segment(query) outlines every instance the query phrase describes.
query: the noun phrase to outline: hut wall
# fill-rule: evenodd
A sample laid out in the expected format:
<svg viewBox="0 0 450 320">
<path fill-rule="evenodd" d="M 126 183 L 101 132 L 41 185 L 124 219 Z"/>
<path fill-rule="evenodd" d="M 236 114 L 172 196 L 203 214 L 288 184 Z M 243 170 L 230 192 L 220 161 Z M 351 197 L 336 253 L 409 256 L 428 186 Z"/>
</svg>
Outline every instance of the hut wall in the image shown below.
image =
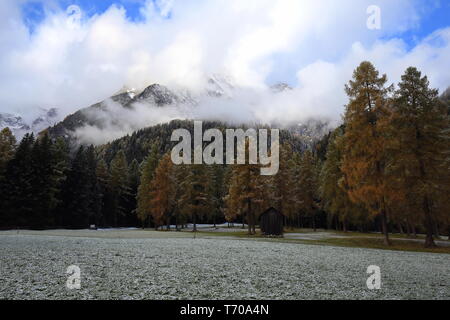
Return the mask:
<svg viewBox="0 0 450 320">
<path fill-rule="evenodd" d="M 283 233 L 283 216 L 279 213 L 275 211 L 271 211 L 264 213 L 261 217 L 260 226 L 262 233 L 266 235 L 282 235 Z"/>
</svg>

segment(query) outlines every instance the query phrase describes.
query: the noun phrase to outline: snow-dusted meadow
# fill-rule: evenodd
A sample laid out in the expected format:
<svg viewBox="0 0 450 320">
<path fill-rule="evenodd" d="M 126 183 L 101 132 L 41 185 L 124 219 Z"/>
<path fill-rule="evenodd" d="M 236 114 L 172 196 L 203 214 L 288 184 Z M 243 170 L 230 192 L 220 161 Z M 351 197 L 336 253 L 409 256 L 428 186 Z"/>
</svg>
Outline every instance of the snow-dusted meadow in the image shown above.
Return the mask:
<svg viewBox="0 0 450 320">
<path fill-rule="evenodd" d="M 385 299 L 450 299 L 450 255 L 311 245 L 270 241 L 241 240 L 232 238 L 198 239 L 178 233 L 159 233 L 165 237 L 89 237 L 87 231 L 78 237 L 0 233 L 0 299 Z M 382 286 L 380 290 L 368 290 L 366 284 L 367 277 L 366 270 L 369 265 L 377 265 L 381 267 Z M 68 275 L 65 270 L 71 265 L 78 265 L 81 270 L 81 289 L 69 290 L 66 286 Z"/>
</svg>

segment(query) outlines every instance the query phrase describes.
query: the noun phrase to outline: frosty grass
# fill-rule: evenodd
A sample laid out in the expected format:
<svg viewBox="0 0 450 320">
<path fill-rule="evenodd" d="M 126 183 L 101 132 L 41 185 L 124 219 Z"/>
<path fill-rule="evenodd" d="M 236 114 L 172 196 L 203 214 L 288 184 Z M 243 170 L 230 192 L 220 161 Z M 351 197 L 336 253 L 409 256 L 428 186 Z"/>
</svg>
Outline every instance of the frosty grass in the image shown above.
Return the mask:
<svg viewBox="0 0 450 320">
<path fill-rule="evenodd" d="M 137 239 L 125 239 L 1 234 L 0 239 L 0 299 L 450 299 L 450 255 L 338 247 L 275 242 L 228 239 L 157 238 Z M 381 267 L 382 290 L 368 290 L 366 284 L 367 277 L 366 270 L 369 265 L 377 265 Z M 78 265 L 81 270 L 81 290 L 69 290 L 66 286 L 67 277 L 66 270 L 69 265 Z"/>
</svg>

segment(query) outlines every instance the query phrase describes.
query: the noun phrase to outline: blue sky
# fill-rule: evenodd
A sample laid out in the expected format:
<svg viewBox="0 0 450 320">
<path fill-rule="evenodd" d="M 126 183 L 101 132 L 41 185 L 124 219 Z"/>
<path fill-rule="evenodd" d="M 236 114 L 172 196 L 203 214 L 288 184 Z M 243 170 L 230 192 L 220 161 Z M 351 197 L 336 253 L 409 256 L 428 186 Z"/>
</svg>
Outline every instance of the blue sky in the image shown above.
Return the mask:
<svg viewBox="0 0 450 320">
<path fill-rule="evenodd" d="M 420 24 L 417 27 L 398 34 L 392 35 L 403 39 L 408 45 L 413 46 L 419 41 L 434 31 L 438 29 L 450 26 L 450 1 L 446 0 L 422 0 L 428 2 L 430 6 L 424 6 L 421 10 Z M 146 0 L 99 0 L 95 1 L 89 0 L 56 0 L 56 5 L 60 8 L 64 9 L 71 5 L 76 5 L 80 7 L 87 16 L 91 16 L 104 13 L 111 5 L 118 5 L 124 7 L 127 13 L 127 18 L 131 21 L 140 21 L 142 17 L 140 10 L 145 4 Z M 31 32 L 45 17 L 45 6 L 50 7 L 48 2 L 41 0 L 28 0 L 22 6 L 22 11 L 23 17 Z"/>
<path fill-rule="evenodd" d="M 420 23 L 417 27 L 399 35 L 401 38 L 411 46 L 414 46 L 419 41 L 430 34 L 436 30 L 450 26 L 450 1 L 446 0 L 442 0 L 421 10 L 423 11 L 420 21 Z"/>
<path fill-rule="evenodd" d="M 131 21 L 138 21 L 142 19 L 140 9 L 145 5 L 145 1 L 137 0 L 99 0 L 95 1 L 89 0 L 57 0 L 56 5 L 58 9 L 64 9 L 71 5 L 76 5 L 80 7 L 87 16 L 91 16 L 104 13 L 110 6 L 115 5 L 121 6 L 125 8 L 127 13 L 127 18 Z M 45 9 L 50 10 L 55 8 L 55 3 L 48 4 L 50 3 L 40 0 L 29 0 L 22 5 L 22 10 L 23 18 L 32 33 L 38 24 L 44 20 L 45 16 Z"/>
</svg>

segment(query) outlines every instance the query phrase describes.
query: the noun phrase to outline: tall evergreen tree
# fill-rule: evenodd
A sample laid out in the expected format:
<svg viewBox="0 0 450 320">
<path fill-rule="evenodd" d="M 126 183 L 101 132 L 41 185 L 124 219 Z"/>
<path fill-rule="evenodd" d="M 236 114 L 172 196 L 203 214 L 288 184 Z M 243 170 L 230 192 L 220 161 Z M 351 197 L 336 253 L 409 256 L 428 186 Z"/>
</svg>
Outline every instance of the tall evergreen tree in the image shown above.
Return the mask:
<svg viewBox="0 0 450 320">
<path fill-rule="evenodd" d="M 5 202 L 3 205 L 5 209 L 5 213 L 4 220 L 5 226 L 14 227 L 23 227 L 27 226 L 29 220 L 33 213 L 33 192 L 32 181 L 33 177 L 32 158 L 32 151 L 35 140 L 33 134 L 26 134 L 22 139 L 18 146 L 13 158 L 8 162 L 5 175 L 6 185 L 4 191 Z"/>
<path fill-rule="evenodd" d="M 97 177 L 97 159 L 94 146 L 91 145 L 86 151 L 86 175 L 87 189 L 90 190 L 89 195 L 89 208 L 88 212 L 89 216 L 89 225 L 99 225 L 102 219 L 102 206 L 103 204 L 101 192 L 101 186 L 99 181 Z"/>
<path fill-rule="evenodd" d="M 211 177 L 210 190 L 209 189 L 210 194 L 209 199 L 210 197 L 211 205 L 210 214 L 210 218 L 215 227 L 219 219 L 223 218 L 224 206 L 224 199 L 226 192 L 224 181 L 225 178 L 224 175 L 225 174 L 223 166 L 219 165 L 213 165 L 208 169 L 210 169 L 209 173 Z"/>
<path fill-rule="evenodd" d="M 0 131 L 0 180 L 3 178 L 5 173 L 8 162 L 13 158 L 15 150 L 16 144 L 16 140 L 14 136 L 9 128 L 5 128 Z"/>
<path fill-rule="evenodd" d="M 128 186 L 129 192 L 126 203 L 126 207 L 127 217 L 126 222 L 127 226 L 138 226 L 138 221 L 136 212 L 137 206 L 137 195 L 140 182 L 140 166 L 137 160 L 135 158 L 131 163 L 129 167 L 129 177 Z"/>
<path fill-rule="evenodd" d="M 64 227 L 73 228 L 86 228 L 89 226 L 90 210 L 91 199 L 92 195 L 89 181 L 88 164 L 85 147 L 80 146 L 77 151 L 74 158 L 71 162 L 70 168 L 68 172 L 67 177 L 63 184 L 62 193 L 63 202 L 58 211 Z"/>
<path fill-rule="evenodd" d="M 151 216 L 151 203 L 152 181 L 154 177 L 155 172 L 158 165 L 159 159 L 158 144 L 153 144 L 149 155 L 146 157 L 141 166 L 141 172 L 140 183 L 138 188 L 137 197 L 137 217 L 141 222 L 143 227 L 148 226 L 149 224 L 149 219 Z"/>
<path fill-rule="evenodd" d="M 429 82 L 426 76 L 422 75 L 416 68 L 411 67 L 406 70 L 399 85 L 394 102 L 394 111 L 389 123 L 390 127 L 391 165 L 402 190 L 407 197 L 408 209 L 416 208 L 419 212 L 426 230 L 426 235 L 425 247 L 435 247 L 433 236 L 433 227 L 437 220 L 446 218 L 445 211 L 433 210 L 434 205 L 440 202 L 439 198 L 448 198 L 449 186 L 449 153 L 450 149 L 449 120 L 446 107 L 439 99 L 437 90 L 429 88 Z"/>
<path fill-rule="evenodd" d="M 121 220 L 126 214 L 126 200 L 129 194 L 128 181 L 129 183 L 128 170 L 128 166 L 125 154 L 121 149 L 116 155 L 112 161 L 110 167 L 110 174 L 108 183 L 112 198 L 112 206 L 111 210 L 113 227 L 118 227 Z"/>
<path fill-rule="evenodd" d="M 318 199 L 318 169 L 313 155 L 311 151 L 308 150 L 304 152 L 301 158 L 300 169 L 300 175 L 298 183 L 301 185 L 301 189 L 299 197 L 301 210 L 309 217 L 311 218 L 313 230 L 316 231 L 316 214 L 318 207 L 317 201 Z"/>
<path fill-rule="evenodd" d="M 56 170 L 56 160 L 52 143 L 47 133 L 37 140 L 36 140 L 32 149 L 31 158 L 31 162 L 32 174 L 30 182 L 31 182 L 31 191 L 30 195 L 31 199 L 32 213 L 29 217 L 30 226 L 34 228 L 42 228 L 54 226 L 56 222 L 54 219 L 53 211 L 57 204 L 58 203 L 57 198 L 59 183 L 58 176 Z"/>
<path fill-rule="evenodd" d="M 110 226 L 113 224 L 109 224 L 110 219 L 109 214 L 111 211 L 111 205 L 112 201 L 108 186 L 109 174 L 108 168 L 106 162 L 101 158 L 97 163 L 96 170 L 96 174 L 98 187 L 98 191 L 101 204 L 101 208 L 100 221 L 97 222 L 97 225 L 106 226 Z"/>
<path fill-rule="evenodd" d="M 6 205 L 7 203 L 7 197 L 6 189 L 8 184 L 6 178 L 5 180 L 6 171 L 8 164 L 14 156 L 16 145 L 16 140 L 14 136 L 9 128 L 4 128 L 0 133 L 0 191 L 0 226 L 6 226 L 7 213 L 8 209 Z"/>
<path fill-rule="evenodd" d="M 54 166 L 53 170 L 55 182 L 56 194 L 55 193 L 56 200 L 56 204 L 52 214 L 56 226 L 63 226 L 62 218 L 60 208 L 63 204 L 63 189 L 64 183 L 67 178 L 68 173 L 70 168 L 70 151 L 68 146 L 64 139 L 58 138 L 55 142 L 53 146 L 53 150 Z"/>
</svg>

